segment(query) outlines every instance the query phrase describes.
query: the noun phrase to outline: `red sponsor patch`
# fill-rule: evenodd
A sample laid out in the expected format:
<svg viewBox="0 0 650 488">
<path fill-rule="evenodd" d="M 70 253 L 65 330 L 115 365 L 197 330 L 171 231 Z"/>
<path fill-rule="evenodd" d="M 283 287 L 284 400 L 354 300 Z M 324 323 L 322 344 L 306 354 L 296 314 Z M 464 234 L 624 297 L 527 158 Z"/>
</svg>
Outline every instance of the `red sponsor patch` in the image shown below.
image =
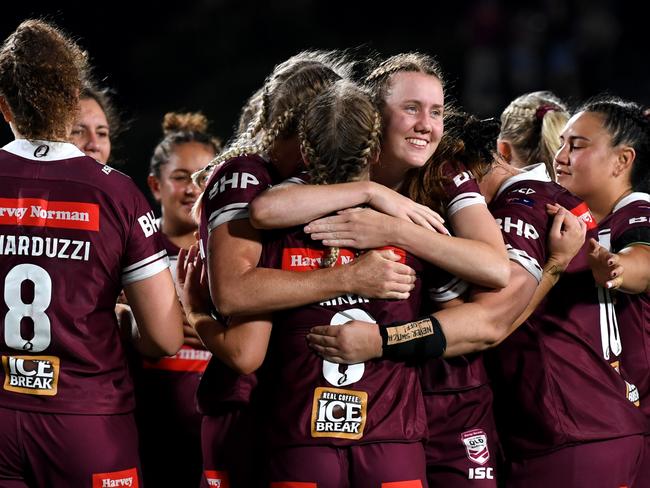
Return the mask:
<svg viewBox="0 0 650 488">
<path fill-rule="evenodd" d="M 297 248 L 286 248 L 283 250 L 282 263 L 282 269 L 294 271 L 308 271 L 320 269 L 323 258 L 329 251 L 325 249 Z M 341 265 L 346 264 L 354 260 L 356 256 L 355 252 L 349 249 L 341 248 L 335 265 Z M 391 246 L 385 246 L 376 250 L 391 250 L 399 256 L 399 262 L 406 263 L 406 252 L 402 249 Z"/>
<path fill-rule="evenodd" d="M 98 204 L 81 202 L 50 201 L 36 198 L 20 198 L 16 199 L 0 198 L 0 225 L 15 225 L 60 228 L 99 231 L 100 210 Z"/>
<path fill-rule="evenodd" d="M 230 488 L 228 473 L 226 471 L 206 470 L 204 473 L 209 487 L 224 488 Z"/>
<path fill-rule="evenodd" d="M 169 357 L 165 357 L 155 361 L 143 360 L 143 367 L 146 369 L 154 369 L 170 371 L 204 373 L 211 356 L 210 352 L 205 350 L 195 349 L 184 344 L 176 355 Z"/>
<path fill-rule="evenodd" d="M 137 470 L 136 468 L 131 468 L 126 470 L 113 472 L 93 474 L 92 477 L 92 488 L 106 488 L 121 487 L 138 488 L 139 484 Z"/>
<path fill-rule="evenodd" d="M 591 230 L 597 228 L 597 224 L 594 219 L 589 209 L 587 204 L 584 202 L 569 211 L 577 217 L 585 222 L 588 230 Z"/>
<path fill-rule="evenodd" d="M 283 250 L 282 263 L 282 269 L 294 271 L 309 271 L 321 268 L 322 259 L 328 251 L 324 249 L 298 248 L 286 248 Z M 341 248 L 335 265 L 346 264 L 354 260 L 355 256 L 354 252 L 350 250 Z"/>
</svg>

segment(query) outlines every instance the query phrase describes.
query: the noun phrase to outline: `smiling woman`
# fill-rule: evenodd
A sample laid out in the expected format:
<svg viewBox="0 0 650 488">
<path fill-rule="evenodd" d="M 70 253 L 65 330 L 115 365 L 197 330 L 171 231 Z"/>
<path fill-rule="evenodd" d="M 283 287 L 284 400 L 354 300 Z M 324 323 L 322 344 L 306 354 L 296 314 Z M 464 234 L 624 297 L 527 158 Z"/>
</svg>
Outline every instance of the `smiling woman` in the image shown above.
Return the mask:
<svg viewBox="0 0 650 488">
<path fill-rule="evenodd" d="M 140 437 L 140 451 L 145 482 L 152 486 L 197 486 L 201 475 L 200 416 L 196 410 L 194 400 L 198 384 L 211 356 L 190 327 L 184 324 L 185 343 L 177 355 L 157 361 L 141 360 L 142 369 L 136 372 L 137 423 Z M 200 113 L 166 113 L 163 122 L 164 137 L 154 150 L 150 165 L 149 186 L 154 198 L 160 203 L 162 216 L 159 221 L 164 245 L 174 269 L 180 249 L 190 247 L 196 240 L 194 236 L 197 226 L 191 215 L 191 210 L 201 190 L 192 182 L 191 175 L 206 166 L 221 149 L 220 141 L 207 132 L 208 120 Z M 170 468 L 163 470 L 158 469 L 161 464 Z M 163 421 L 168 428 L 159 428 Z"/>
</svg>

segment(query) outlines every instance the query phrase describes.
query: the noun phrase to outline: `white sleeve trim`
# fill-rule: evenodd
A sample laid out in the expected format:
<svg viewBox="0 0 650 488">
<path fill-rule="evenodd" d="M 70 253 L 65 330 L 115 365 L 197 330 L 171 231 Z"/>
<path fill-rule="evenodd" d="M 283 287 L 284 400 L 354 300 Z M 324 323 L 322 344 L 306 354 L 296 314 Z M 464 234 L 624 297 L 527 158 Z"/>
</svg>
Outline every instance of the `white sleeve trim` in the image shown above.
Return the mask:
<svg viewBox="0 0 650 488">
<path fill-rule="evenodd" d="M 535 278 L 538 283 L 541 282 L 543 270 L 536 259 L 532 257 L 522 250 L 514 249 L 511 245 L 507 244 L 506 247 L 509 259 L 519 264 Z"/>
<path fill-rule="evenodd" d="M 161 251 L 142 260 L 123 268 L 122 272 L 125 274 L 134 270 L 151 262 L 167 255 L 166 249 Z"/>
<path fill-rule="evenodd" d="M 429 293 L 430 299 L 436 302 L 446 302 L 461 296 L 469 287 L 469 283 L 459 278 L 455 277 L 441 287 L 437 288 L 433 287 L 429 289 Z"/>
<path fill-rule="evenodd" d="M 213 212 L 208 219 L 208 230 L 209 232 L 220 225 L 227 222 L 235 220 L 247 219 L 249 216 L 248 202 L 241 202 L 227 205 Z"/>
<path fill-rule="evenodd" d="M 123 286 L 139 281 L 143 280 L 169 268 L 169 260 L 166 254 L 166 250 L 161 253 L 157 253 L 158 258 L 151 263 L 151 257 L 141 261 L 135 265 L 128 267 L 132 268 L 139 264 L 141 266 L 128 272 L 123 271 L 122 280 Z M 149 261 L 148 264 L 143 262 L 145 261 Z"/>
<path fill-rule="evenodd" d="M 468 193 L 463 193 L 457 196 L 448 204 L 447 209 L 447 216 L 451 216 L 460 210 L 467 207 L 478 204 L 486 205 L 484 196 L 479 193 L 475 192 L 466 192 Z"/>
</svg>

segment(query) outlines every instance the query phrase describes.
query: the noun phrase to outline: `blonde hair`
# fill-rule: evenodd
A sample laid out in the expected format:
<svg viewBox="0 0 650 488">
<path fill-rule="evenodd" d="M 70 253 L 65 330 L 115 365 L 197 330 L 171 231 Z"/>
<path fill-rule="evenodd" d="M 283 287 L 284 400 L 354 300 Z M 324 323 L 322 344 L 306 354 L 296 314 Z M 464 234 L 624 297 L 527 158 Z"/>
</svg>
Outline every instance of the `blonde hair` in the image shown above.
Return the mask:
<svg viewBox="0 0 650 488">
<path fill-rule="evenodd" d="M 43 21 L 33 19 L 22 22 L 0 47 L 0 92 L 5 98 L 11 109 L 17 130 L 25 137 L 32 139 L 67 140 L 67 132 L 75 120 L 80 92 L 88 71 L 87 55 L 79 46 L 56 27 Z"/>
<path fill-rule="evenodd" d="M 316 184 L 332 184 L 351 181 L 357 178 L 367 169 L 372 158 L 378 154 L 381 140 L 381 118 L 368 93 L 351 81 L 341 80 L 334 84 L 310 102 L 300 123 L 299 136 L 302 152 L 307 161 L 312 181 Z"/>
<path fill-rule="evenodd" d="M 550 91 L 539 91 L 525 94 L 512 101 L 501 114 L 501 131 L 498 138 L 510 142 L 523 167 L 540 162 L 544 163 L 550 176 L 555 180 L 555 174 L 553 162 L 555 154 L 560 146 L 560 134 L 570 117 L 566 107 L 562 101 Z"/>
<path fill-rule="evenodd" d="M 194 181 L 206 181 L 206 175 L 211 173 L 215 167 L 230 159 L 248 154 L 266 155 L 277 138 L 285 138 L 297 132 L 297 124 L 308 102 L 330 85 L 350 73 L 351 65 L 343 56 L 337 57 L 336 52 L 306 51 L 292 57 L 276 66 L 265 82 L 257 112 L 251 119 L 246 130 L 233 140 L 224 151 L 205 168 L 193 175 Z"/>
<path fill-rule="evenodd" d="M 376 104 L 381 111 L 391 88 L 392 75 L 401 72 L 418 72 L 433 76 L 438 79 L 444 89 L 444 80 L 442 71 L 438 62 L 431 56 L 422 53 L 414 52 L 402 53 L 390 57 L 381 62 L 377 67 L 372 70 L 365 80 L 365 83 L 373 95 Z"/>
</svg>

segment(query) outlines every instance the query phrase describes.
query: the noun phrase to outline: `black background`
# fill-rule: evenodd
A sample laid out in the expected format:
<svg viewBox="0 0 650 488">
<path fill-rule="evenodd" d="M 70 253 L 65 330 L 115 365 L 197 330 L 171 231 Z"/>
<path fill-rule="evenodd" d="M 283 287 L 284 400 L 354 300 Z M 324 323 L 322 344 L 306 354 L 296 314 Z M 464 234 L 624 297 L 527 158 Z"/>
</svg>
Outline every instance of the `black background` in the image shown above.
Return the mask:
<svg viewBox="0 0 650 488">
<path fill-rule="evenodd" d="M 123 169 L 143 187 L 151 152 L 161 136 L 160 120 L 167 111 L 201 110 L 210 118 L 212 131 L 223 139 L 229 138 L 243 101 L 259 87 L 274 65 L 303 49 L 357 48 L 360 53 L 375 51 L 384 56 L 413 49 L 436 55 L 447 76 L 446 96 L 457 100 L 467 109 L 484 116 L 498 115 L 511 99 L 528 90 L 551 89 L 573 104 L 604 90 L 643 103 L 650 103 L 647 27 L 647 16 L 639 14 L 639 3 L 601 0 L 573 1 L 548 0 L 540 2 L 482 0 L 478 1 L 420 2 L 391 1 L 384 8 L 375 2 L 295 0 L 264 2 L 217 0 L 158 2 L 119 1 L 107 2 L 66 3 L 39 5 L 30 2 L 3 4 L 0 14 L 0 36 L 3 40 L 25 18 L 38 17 L 54 22 L 89 51 L 96 76 L 115 91 L 115 102 L 130 127 L 116 142 L 114 155 L 124 163 Z M 0 144 L 8 142 L 12 137 L 6 126 L 0 129 Z"/>
</svg>

